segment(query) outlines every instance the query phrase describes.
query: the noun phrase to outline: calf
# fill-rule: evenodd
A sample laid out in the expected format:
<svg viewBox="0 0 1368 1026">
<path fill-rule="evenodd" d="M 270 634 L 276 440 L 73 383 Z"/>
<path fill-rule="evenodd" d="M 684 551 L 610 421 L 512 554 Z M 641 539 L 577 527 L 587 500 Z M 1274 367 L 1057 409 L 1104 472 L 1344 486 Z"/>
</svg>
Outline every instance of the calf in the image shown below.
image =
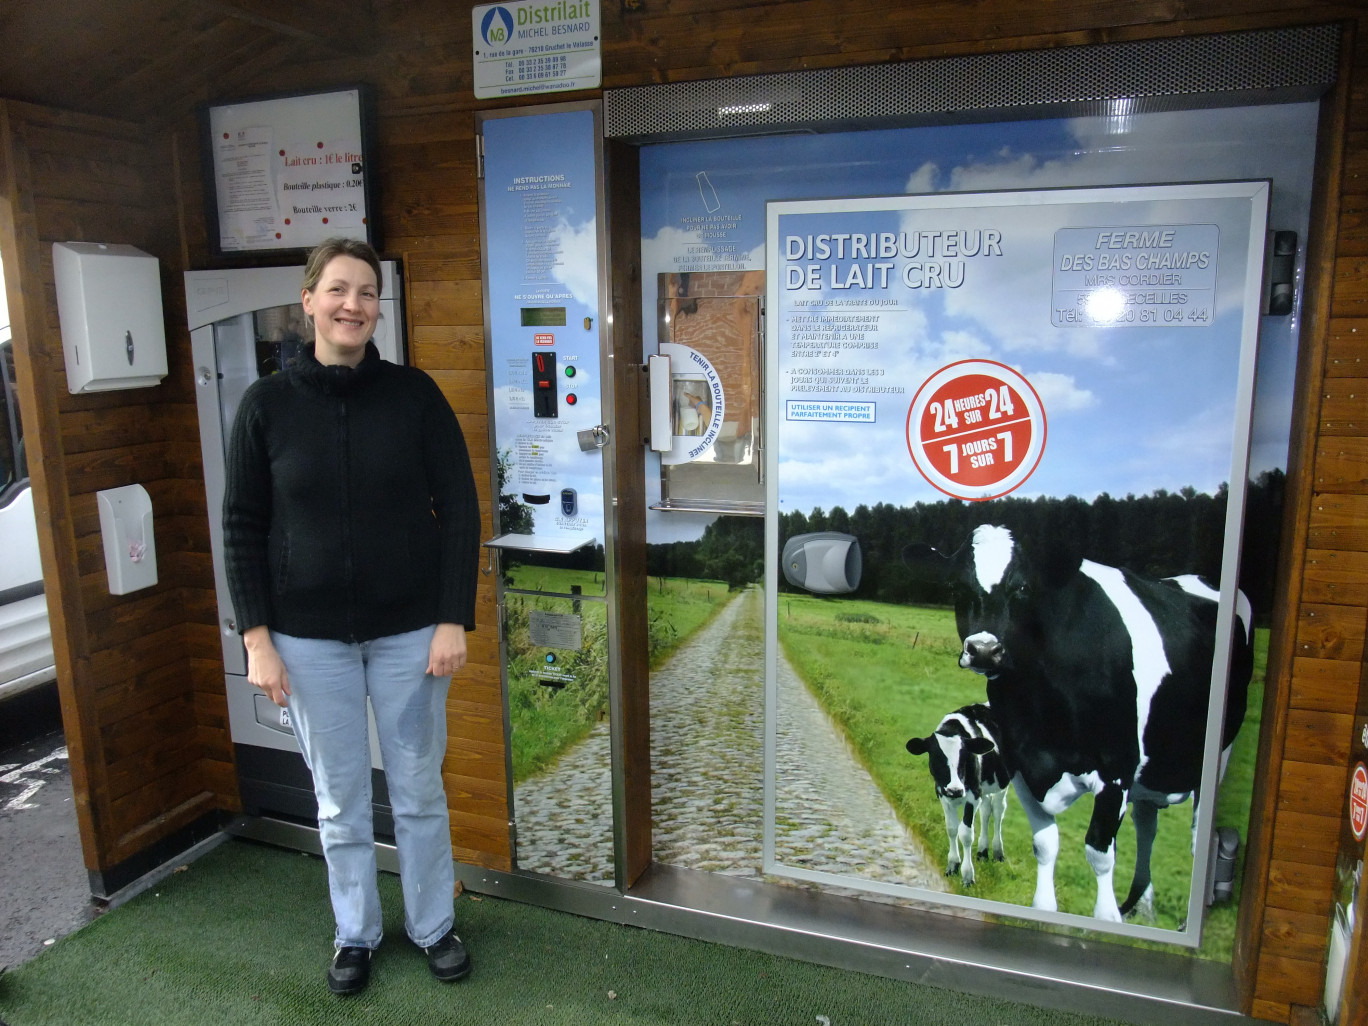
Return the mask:
<svg viewBox="0 0 1368 1026">
<path fill-rule="evenodd" d="M 960 874 L 965 885 L 971 886 L 976 882 L 973 858 L 975 819 L 979 821 L 978 858 L 987 858 L 990 830 L 994 831 L 993 854 L 997 862 L 1004 859 L 1002 828 L 1010 776 L 995 743 L 991 714 L 987 704 L 967 705 L 944 717 L 933 734 L 923 738 L 914 737 L 906 742 L 907 750 L 914 755 L 928 755 L 930 770 L 944 814 L 949 847 L 946 875 Z M 978 815 L 978 807 L 983 806 L 984 814 Z"/>
<path fill-rule="evenodd" d="M 1150 893 L 1149 864 L 1157 810 L 1195 795 L 1200 783 L 1216 646 L 1217 592 L 1193 576 L 1158 581 L 1087 560 L 1042 560 L 1038 565 L 1007 528 L 982 524 L 951 558 L 922 545 L 909 550 L 908 560 L 951 584 L 962 647 L 958 665 L 985 676 L 1000 748 L 1013 773 L 1013 785 L 1030 822 L 1038 868 L 1033 907 L 1056 910 L 1053 871 L 1059 845 L 1056 816 L 1086 792 L 1096 796 L 1084 848 L 1098 886 L 1093 916 L 1116 921 Z M 1243 719 L 1253 660 L 1248 602 L 1238 594 L 1230 653 L 1222 747 L 1227 753 Z M 1137 831 L 1136 875 L 1124 907 L 1117 904 L 1113 890 L 1116 835 L 1128 802 L 1134 803 Z"/>
</svg>

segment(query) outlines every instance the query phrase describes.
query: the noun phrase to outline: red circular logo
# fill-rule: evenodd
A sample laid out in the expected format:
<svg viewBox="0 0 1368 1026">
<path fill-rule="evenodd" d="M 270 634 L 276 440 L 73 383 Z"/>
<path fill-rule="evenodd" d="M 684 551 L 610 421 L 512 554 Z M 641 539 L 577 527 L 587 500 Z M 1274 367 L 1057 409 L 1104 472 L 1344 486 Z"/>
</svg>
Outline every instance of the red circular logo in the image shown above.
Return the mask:
<svg viewBox="0 0 1368 1026">
<path fill-rule="evenodd" d="M 1010 367 L 988 360 L 965 360 L 944 367 L 925 381 L 914 397 L 908 413 L 907 436 L 909 452 L 920 473 L 937 489 L 956 498 L 979 501 L 1000 497 L 1019 487 L 1034 471 L 1043 453 L 1047 422 L 1039 396 L 1025 378 Z"/>
<path fill-rule="evenodd" d="M 1368 770 L 1362 761 L 1355 766 L 1351 780 L 1349 792 L 1349 813 L 1350 825 L 1354 838 L 1358 841 L 1363 841 L 1368 831 Z"/>
</svg>

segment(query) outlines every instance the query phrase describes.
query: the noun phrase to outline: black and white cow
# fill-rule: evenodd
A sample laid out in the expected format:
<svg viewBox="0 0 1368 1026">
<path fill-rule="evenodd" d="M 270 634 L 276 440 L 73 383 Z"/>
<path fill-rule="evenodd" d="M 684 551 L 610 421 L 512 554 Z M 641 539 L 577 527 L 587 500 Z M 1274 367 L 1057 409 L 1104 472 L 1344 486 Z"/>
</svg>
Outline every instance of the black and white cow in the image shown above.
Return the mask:
<svg viewBox="0 0 1368 1026">
<path fill-rule="evenodd" d="M 1030 823 L 1038 871 L 1033 907 L 1056 910 L 1053 872 L 1060 842 L 1055 817 L 1086 792 L 1096 796 L 1084 847 L 1098 884 L 1094 917 L 1115 921 L 1152 894 L 1149 865 L 1158 809 L 1193 797 L 1200 784 L 1216 640 L 1217 592 L 1194 576 L 1153 581 L 1122 569 L 1078 559 L 1034 559 L 1005 527 L 984 525 L 950 558 L 925 545 L 908 550 L 908 562 L 951 583 L 962 647 L 958 665 L 985 675 L 1000 748 L 1013 772 L 1013 784 Z M 1248 600 L 1238 595 L 1227 688 L 1222 765 L 1243 719 L 1253 660 Z M 1133 805 L 1137 834 L 1136 874 L 1126 901 L 1118 907 L 1113 890 L 1116 836 L 1128 802 Z"/>
<path fill-rule="evenodd" d="M 988 858 L 990 830 L 993 834 L 993 858 L 1001 862 L 1004 858 L 1002 833 L 1010 776 L 1003 758 L 997 750 L 991 713 L 987 705 L 973 704 L 946 715 L 931 736 L 910 738 L 905 746 L 912 755 L 928 755 L 929 767 L 944 814 L 949 846 L 946 875 L 960 874 L 965 886 L 975 884 L 974 853 L 975 824 L 979 829 L 978 858 Z"/>
</svg>

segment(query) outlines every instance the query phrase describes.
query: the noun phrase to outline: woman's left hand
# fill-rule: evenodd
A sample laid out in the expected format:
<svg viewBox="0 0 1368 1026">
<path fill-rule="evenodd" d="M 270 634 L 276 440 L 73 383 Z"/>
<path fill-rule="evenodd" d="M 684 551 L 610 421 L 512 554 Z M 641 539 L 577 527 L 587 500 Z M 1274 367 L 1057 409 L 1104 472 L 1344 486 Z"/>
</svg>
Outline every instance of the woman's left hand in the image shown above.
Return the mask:
<svg viewBox="0 0 1368 1026">
<path fill-rule="evenodd" d="M 435 628 L 430 647 L 429 663 L 426 672 L 437 677 L 450 676 L 464 667 L 467 659 L 465 628 L 461 625 L 450 623 L 438 623 Z"/>
</svg>

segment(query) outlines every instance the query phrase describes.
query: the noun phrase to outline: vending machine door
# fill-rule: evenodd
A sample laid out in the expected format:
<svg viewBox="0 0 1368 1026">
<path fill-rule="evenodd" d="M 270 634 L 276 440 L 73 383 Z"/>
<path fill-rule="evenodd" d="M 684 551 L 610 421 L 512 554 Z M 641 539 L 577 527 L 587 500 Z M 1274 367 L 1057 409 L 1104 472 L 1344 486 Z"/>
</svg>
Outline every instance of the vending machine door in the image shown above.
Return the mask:
<svg viewBox="0 0 1368 1026">
<path fill-rule="evenodd" d="M 485 543 L 498 563 L 500 645 L 511 784 L 511 842 L 514 864 L 521 871 L 612 886 L 616 879 L 612 786 L 611 691 L 608 633 L 611 574 L 604 513 L 610 502 L 603 472 L 613 444 L 604 412 L 613 380 L 606 354 L 606 322 L 612 322 L 599 254 L 606 251 L 599 110 L 593 103 L 483 113 L 477 122 L 484 147 L 481 214 L 492 471 L 497 535 Z"/>
</svg>

